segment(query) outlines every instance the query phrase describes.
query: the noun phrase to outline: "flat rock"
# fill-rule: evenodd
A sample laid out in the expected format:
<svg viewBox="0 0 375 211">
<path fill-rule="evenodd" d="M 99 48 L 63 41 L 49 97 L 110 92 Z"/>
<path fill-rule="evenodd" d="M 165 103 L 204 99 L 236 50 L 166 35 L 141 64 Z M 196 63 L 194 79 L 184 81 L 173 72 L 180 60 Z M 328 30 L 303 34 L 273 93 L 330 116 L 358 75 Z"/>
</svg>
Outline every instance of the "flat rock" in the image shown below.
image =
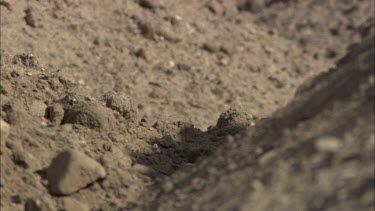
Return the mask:
<svg viewBox="0 0 375 211">
<path fill-rule="evenodd" d="M 66 150 L 57 155 L 53 160 L 51 164 L 47 170 L 47 179 L 49 183 L 49 188 L 51 193 L 59 195 L 68 195 L 73 193 L 83 188 L 101 178 L 104 178 L 106 175 L 104 168 L 97 162 L 91 158 L 80 152 L 75 150 Z"/>
</svg>

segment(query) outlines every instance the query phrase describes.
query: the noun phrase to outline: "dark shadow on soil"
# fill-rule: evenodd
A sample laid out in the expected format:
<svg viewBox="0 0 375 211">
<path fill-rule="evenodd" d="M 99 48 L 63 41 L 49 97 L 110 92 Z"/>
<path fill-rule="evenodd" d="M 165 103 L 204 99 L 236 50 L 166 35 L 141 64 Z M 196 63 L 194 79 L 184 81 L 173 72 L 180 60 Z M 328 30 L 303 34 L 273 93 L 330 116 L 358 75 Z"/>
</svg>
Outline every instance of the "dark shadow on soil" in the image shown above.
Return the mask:
<svg viewBox="0 0 375 211">
<path fill-rule="evenodd" d="M 210 155 L 219 147 L 229 141 L 233 141 L 235 135 L 245 131 L 250 128 L 242 125 L 234 125 L 222 128 L 213 127 L 205 133 L 196 128 L 187 126 L 182 128 L 179 133 L 171 135 L 165 135 L 161 138 L 150 139 L 150 143 L 153 147 L 153 153 L 149 154 L 141 153 L 131 153 L 130 156 L 134 159 L 135 163 L 144 165 L 150 167 L 155 170 L 157 176 L 168 176 L 172 174 L 178 169 L 188 167 Z"/>
</svg>

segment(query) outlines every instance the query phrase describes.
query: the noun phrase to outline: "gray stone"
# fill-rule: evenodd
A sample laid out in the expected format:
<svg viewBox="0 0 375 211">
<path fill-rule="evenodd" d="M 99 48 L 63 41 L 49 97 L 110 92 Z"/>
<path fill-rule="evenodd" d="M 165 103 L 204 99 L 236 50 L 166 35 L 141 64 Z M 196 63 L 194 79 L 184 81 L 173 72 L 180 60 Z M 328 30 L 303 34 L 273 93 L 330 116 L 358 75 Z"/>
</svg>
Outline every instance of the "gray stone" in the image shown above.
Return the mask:
<svg viewBox="0 0 375 211">
<path fill-rule="evenodd" d="M 105 169 L 97 162 L 84 154 L 75 150 L 66 150 L 57 155 L 53 160 L 51 164 L 47 170 L 47 179 L 49 183 L 49 188 L 51 193 L 59 195 L 68 195 L 73 193 L 83 188 L 101 178 L 104 178 L 106 175 Z"/>
</svg>

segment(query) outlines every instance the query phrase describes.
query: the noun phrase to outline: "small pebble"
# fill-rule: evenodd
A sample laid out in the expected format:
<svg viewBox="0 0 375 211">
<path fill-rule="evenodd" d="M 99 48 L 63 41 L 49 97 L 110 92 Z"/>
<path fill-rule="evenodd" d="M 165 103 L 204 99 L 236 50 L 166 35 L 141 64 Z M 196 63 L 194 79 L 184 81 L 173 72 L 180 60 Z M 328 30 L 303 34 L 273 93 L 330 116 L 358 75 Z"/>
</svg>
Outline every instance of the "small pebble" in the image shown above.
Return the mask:
<svg viewBox="0 0 375 211">
<path fill-rule="evenodd" d="M 335 137 L 330 136 L 328 137 L 323 137 L 316 140 L 315 145 L 316 149 L 321 152 L 335 152 L 339 149 L 341 145 L 340 140 Z"/>
<path fill-rule="evenodd" d="M 171 60 L 171 61 L 168 62 L 168 67 L 172 68 L 173 67 L 175 66 L 175 62 Z"/>
<path fill-rule="evenodd" d="M 150 167 L 140 164 L 136 164 L 131 168 L 133 169 L 137 172 L 143 175 L 150 176 L 155 176 L 156 173 L 155 170 Z"/>
<path fill-rule="evenodd" d="M 229 142 L 230 143 L 235 141 L 234 137 L 232 135 L 228 135 L 225 137 L 225 141 Z"/>
<path fill-rule="evenodd" d="M 173 190 L 174 184 L 170 181 L 166 181 L 162 184 L 162 188 L 164 192 L 169 192 Z"/>
<path fill-rule="evenodd" d="M 78 82 L 79 85 L 85 85 L 85 81 L 81 79 L 79 79 Z"/>
</svg>

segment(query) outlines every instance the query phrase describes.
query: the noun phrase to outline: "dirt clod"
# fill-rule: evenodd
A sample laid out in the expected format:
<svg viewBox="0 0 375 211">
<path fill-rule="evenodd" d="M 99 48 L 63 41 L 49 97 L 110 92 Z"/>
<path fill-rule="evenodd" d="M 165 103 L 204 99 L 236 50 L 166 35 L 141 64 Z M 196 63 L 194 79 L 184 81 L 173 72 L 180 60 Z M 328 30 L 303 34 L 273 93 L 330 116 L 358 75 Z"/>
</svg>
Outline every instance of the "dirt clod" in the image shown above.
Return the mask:
<svg viewBox="0 0 375 211">
<path fill-rule="evenodd" d="M 115 118 L 110 110 L 102 105 L 99 101 L 83 101 L 82 102 L 78 102 L 68 109 L 66 111 L 63 119 L 61 124 L 78 124 L 94 129 L 107 130 L 111 129 L 111 128 L 116 121 Z"/>
<path fill-rule="evenodd" d="M 13 57 L 13 63 L 18 64 L 22 64 L 27 67 L 33 68 L 37 68 L 41 66 L 38 65 L 40 65 L 38 59 L 32 54 L 18 54 Z"/>
<path fill-rule="evenodd" d="M 36 27 L 36 23 L 34 17 L 32 7 L 31 9 L 30 7 L 26 9 L 25 12 L 25 17 L 24 17 L 26 24 L 32 27 Z"/>
<path fill-rule="evenodd" d="M 137 119 L 138 114 L 138 110 L 134 103 L 130 100 L 128 96 L 127 96 L 123 93 L 116 93 L 111 91 L 103 95 L 101 99 L 105 104 L 107 107 L 111 109 L 120 113 L 120 115 L 126 119 L 131 122 L 135 122 Z"/>
<path fill-rule="evenodd" d="M 46 113 L 47 106 L 43 101 L 39 100 L 34 100 L 31 104 L 29 110 L 31 113 L 39 117 L 45 117 Z"/>
<path fill-rule="evenodd" d="M 240 107 L 233 107 L 228 110 L 222 113 L 219 118 L 216 125 L 218 128 L 222 128 L 230 126 L 234 126 L 238 125 L 239 126 L 243 125 L 244 126 L 254 124 L 254 122 L 257 118 L 252 115 L 251 114 Z"/>
<path fill-rule="evenodd" d="M 65 67 L 63 67 L 56 71 L 56 75 L 61 83 L 67 86 L 73 87 L 73 86 L 77 84 L 77 83 L 74 77 L 74 72 L 71 68 Z"/>
<path fill-rule="evenodd" d="M 60 124 L 62 121 L 64 117 L 64 109 L 62 105 L 58 103 L 56 103 L 48 107 L 47 110 L 47 116 L 52 122 L 56 124 Z"/>
</svg>

